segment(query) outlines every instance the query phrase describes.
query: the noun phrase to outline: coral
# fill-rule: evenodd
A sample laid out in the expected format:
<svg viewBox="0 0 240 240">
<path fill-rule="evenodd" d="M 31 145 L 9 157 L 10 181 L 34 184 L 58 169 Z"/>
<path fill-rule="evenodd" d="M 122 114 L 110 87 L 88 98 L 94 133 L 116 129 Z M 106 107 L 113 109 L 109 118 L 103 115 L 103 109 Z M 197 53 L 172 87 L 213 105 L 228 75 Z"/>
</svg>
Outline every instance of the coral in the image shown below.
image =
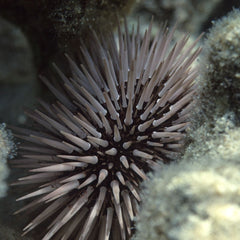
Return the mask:
<svg viewBox="0 0 240 240">
<path fill-rule="evenodd" d="M 227 113 L 221 117 L 214 117 L 214 120 L 211 119 L 211 122 L 206 122 L 202 124 L 197 128 L 193 128 L 189 129 L 187 137 L 189 140 L 190 144 L 186 147 L 184 155 L 184 159 L 190 159 L 193 161 L 198 161 L 199 157 L 200 156 L 209 152 L 212 152 L 220 143 L 221 139 L 223 135 L 224 134 L 235 127 L 235 114 L 232 112 L 228 112 L 230 113 Z M 200 124 L 195 122 L 197 120 L 196 119 L 192 119 L 192 121 L 196 124 Z"/>
<path fill-rule="evenodd" d="M 8 175 L 9 171 L 7 167 L 7 158 L 12 158 L 14 155 L 15 150 L 15 146 L 12 140 L 12 136 L 10 131 L 5 129 L 5 124 L 0 124 L 0 197 L 6 196 L 5 195 L 7 188 L 7 186 L 5 182 L 4 182 L 6 178 Z"/>
<path fill-rule="evenodd" d="M 201 79 L 199 81 L 199 100 L 198 105 L 201 107 L 200 112 L 203 112 L 203 121 L 209 121 L 207 122 L 215 121 L 214 118 L 222 116 L 229 112 L 233 112 L 235 115 L 236 125 L 240 120 L 240 110 L 239 106 L 240 102 L 240 31 L 240 10 L 234 10 L 220 20 L 214 22 L 212 27 L 207 35 L 204 45 L 204 49 L 202 59 Z"/>
<path fill-rule="evenodd" d="M 151 175 L 150 181 L 144 183 L 144 189 L 142 192 L 143 201 L 137 221 L 137 234 L 131 239 L 136 240 L 171 240 L 175 239 L 182 240 L 202 239 L 207 240 L 227 240 L 229 239 L 238 240 L 240 233 L 239 223 L 240 219 L 240 191 L 239 193 L 240 177 L 239 171 L 240 163 L 240 128 L 234 128 L 229 130 L 219 138 L 205 143 L 215 147 L 208 152 L 198 156 L 193 160 L 186 157 L 178 164 L 173 164 L 167 167 L 164 167 Z"/>
<path fill-rule="evenodd" d="M 220 139 L 223 134 L 233 127 L 239 126 L 240 120 L 240 110 L 239 105 L 240 83 L 239 75 L 240 65 L 240 52 L 239 48 L 240 44 L 240 14 L 239 10 L 235 9 L 226 16 L 219 20 L 213 23 L 213 27 L 209 31 L 204 42 L 203 49 L 203 53 L 200 59 L 200 71 L 201 73 L 198 80 L 198 88 L 197 92 L 195 112 L 192 116 L 191 122 L 192 122 L 191 128 L 188 135 L 190 145 L 185 154 L 185 158 L 197 159 L 202 153 L 210 151 L 216 147 L 216 146 L 210 142 L 215 139 Z M 208 141 L 208 145 L 204 143 Z"/>
</svg>

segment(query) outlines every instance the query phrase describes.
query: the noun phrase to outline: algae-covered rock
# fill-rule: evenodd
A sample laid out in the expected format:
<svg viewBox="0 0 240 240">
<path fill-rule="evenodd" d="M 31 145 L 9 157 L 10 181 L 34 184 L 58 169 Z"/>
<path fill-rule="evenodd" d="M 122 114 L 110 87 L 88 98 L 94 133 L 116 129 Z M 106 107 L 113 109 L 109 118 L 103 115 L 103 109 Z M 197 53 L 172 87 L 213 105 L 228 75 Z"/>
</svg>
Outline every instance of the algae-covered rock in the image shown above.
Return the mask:
<svg viewBox="0 0 240 240">
<path fill-rule="evenodd" d="M 240 10 L 234 10 L 220 20 L 214 22 L 213 26 L 207 35 L 204 45 L 203 55 L 201 60 L 202 64 L 201 70 L 202 74 L 199 83 L 200 86 L 199 91 L 199 105 L 207 118 L 211 121 L 214 116 L 222 116 L 228 112 L 233 111 L 236 115 L 236 119 L 239 123 L 240 111 L 239 105 L 240 103 Z"/>
<path fill-rule="evenodd" d="M 8 175 L 9 171 L 7 167 L 7 158 L 12 158 L 14 155 L 15 146 L 13 142 L 12 136 L 10 130 L 6 130 L 5 125 L 6 124 L 0 124 L 0 198 L 5 196 L 7 188 L 7 183 L 6 185 L 5 180 Z"/>
<path fill-rule="evenodd" d="M 151 175 L 149 181 L 144 184 L 144 188 L 142 192 L 143 202 L 137 222 L 136 226 L 137 230 L 134 240 L 191 240 L 195 239 L 214 240 L 226 240 L 230 239 L 235 240 L 239 240 L 240 230 L 239 226 L 240 218 L 240 150 L 239 146 L 240 142 L 240 128 L 235 128 L 228 131 L 219 139 L 204 143 L 216 146 L 207 153 L 204 153 L 193 160 L 186 157 L 180 163 L 167 166 Z"/>
</svg>

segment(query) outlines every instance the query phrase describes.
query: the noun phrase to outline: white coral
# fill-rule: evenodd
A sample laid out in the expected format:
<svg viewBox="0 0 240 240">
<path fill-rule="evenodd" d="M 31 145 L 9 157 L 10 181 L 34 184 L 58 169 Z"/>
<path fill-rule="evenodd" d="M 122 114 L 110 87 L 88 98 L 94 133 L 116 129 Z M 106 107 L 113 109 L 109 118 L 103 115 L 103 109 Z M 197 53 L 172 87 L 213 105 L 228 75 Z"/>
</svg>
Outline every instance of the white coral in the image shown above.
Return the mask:
<svg viewBox="0 0 240 240">
<path fill-rule="evenodd" d="M 214 240 L 238 240 L 240 235 L 240 230 L 239 226 L 240 218 L 240 150 L 239 146 L 240 136 L 240 128 L 236 128 L 228 131 L 223 135 L 221 139 L 209 141 L 206 144 L 213 146 L 209 152 L 203 154 L 193 161 L 190 159 L 184 159 L 180 163 L 164 167 L 163 169 L 152 174 L 149 181 L 145 183 L 145 187 L 142 193 L 143 197 L 143 205 L 136 225 L 137 233 L 133 240 L 191 240 L 195 239 Z"/>
</svg>

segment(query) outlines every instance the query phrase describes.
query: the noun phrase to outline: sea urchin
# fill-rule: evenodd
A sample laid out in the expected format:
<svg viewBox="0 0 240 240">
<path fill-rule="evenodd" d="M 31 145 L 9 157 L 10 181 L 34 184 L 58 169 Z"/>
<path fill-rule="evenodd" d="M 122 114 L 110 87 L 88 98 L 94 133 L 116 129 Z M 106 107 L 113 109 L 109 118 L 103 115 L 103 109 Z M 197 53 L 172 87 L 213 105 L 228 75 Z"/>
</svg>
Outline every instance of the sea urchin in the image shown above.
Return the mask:
<svg viewBox="0 0 240 240">
<path fill-rule="evenodd" d="M 34 191 L 18 199 L 22 200 L 37 197 L 17 212 L 38 208 L 37 216 L 24 228 L 24 234 L 28 232 L 49 218 L 49 225 L 47 231 L 42 239 L 61 239 L 100 240 L 117 239 L 122 240 L 129 239 L 132 234 L 131 223 L 138 210 L 138 205 L 141 200 L 139 193 L 139 184 L 147 178 L 146 173 L 159 165 L 159 162 L 166 163 L 175 158 L 182 146 L 185 130 L 189 124 L 188 118 L 193 105 L 193 97 L 196 88 L 194 82 L 198 72 L 190 66 L 200 52 L 199 48 L 194 50 L 197 40 L 189 47 L 185 47 L 189 36 L 185 36 L 171 48 L 174 29 L 170 31 L 165 27 L 161 29 L 154 39 L 151 39 L 151 23 L 142 39 L 139 32 L 139 23 L 136 31 L 128 32 L 126 21 L 124 30 L 118 27 L 118 41 L 114 38 L 113 33 L 103 37 L 93 33 L 91 50 L 81 43 L 82 64 L 79 66 L 66 54 L 72 71 L 72 76 L 68 78 L 55 66 L 58 73 L 63 83 L 61 88 L 56 87 L 45 78 L 41 78 L 58 100 L 52 106 L 40 100 L 42 110 L 37 110 L 28 114 L 36 123 L 34 130 L 21 129 L 22 135 L 16 135 L 25 141 L 20 146 L 19 158 L 11 162 L 17 167 L 30 169 L 32 175 L 20 178 L 16 184 L 32 184 Z"/>
</svg>

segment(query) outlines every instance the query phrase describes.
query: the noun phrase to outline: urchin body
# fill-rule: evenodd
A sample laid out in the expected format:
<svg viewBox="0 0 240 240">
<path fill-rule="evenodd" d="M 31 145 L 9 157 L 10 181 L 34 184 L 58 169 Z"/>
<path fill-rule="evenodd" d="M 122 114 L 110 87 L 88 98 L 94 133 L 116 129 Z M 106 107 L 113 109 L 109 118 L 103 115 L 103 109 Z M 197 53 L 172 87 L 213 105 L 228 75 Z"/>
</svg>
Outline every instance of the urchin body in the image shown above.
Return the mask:
<svg viewBox="0 0 240 240">
<path fill-rule="evenodd" d="M 195 92 L 194 80 L 198 72 L 190 67 L 201 50 L 192 51 L 197 41 L 188 48 L 184 49 L 187 39 L 186 35 L 170 49 L 170 45 L 174 30 L 169 31 L 164 27 L 151 42 L 151 24 L 142 39 L 139 33 L 139 25 L 136 32 L 128 33 L 126 25 L 123 33 L 119 26 L 118 42 L 115 41 L 112 34 L 102 40 L 93 34 L 92 48 L 88 49 L 82 44 L 81 51 L 83 64 L 79 66 L 67 56 L 72 72 L 72 77 L 68 78 L 56 67 L 57 71 L 63 82 L 62 88 L 58 89 L 51 84 L 46 78 L 41 77 L 57 99 L 56 103 L 50 105 L 40 100 L 42 109 L 27 114 L 36 122 L 35 130 L 22 130 L 23 135 L 17 135 L 25 141 L 20 147 L 21 158 L 17 159 L 13 162 L 17 167 L 30 168 L 32 175 L 21 178 L 17 184 L 36 184 L 40 187 L 33 192 L 18 199 L 37 198 L 17 212 L 36 207 L 42 207 L 43 211 L 24 228 L 25 234 L 47 219 L 55 216 L 47 232 L 42 239 L 77 239 L 86 240 L 129 239 L 132 234 L 132 221 L 138 210 L 138 205 L 141 200 L 139 193 L 139 184 L 147 178 L 146 173 L 155 168 L 174 159 L 182 147 L 185 130 L 189 124 L 188 117 L 193 105 L 193 96 Z"/>
</svg>

